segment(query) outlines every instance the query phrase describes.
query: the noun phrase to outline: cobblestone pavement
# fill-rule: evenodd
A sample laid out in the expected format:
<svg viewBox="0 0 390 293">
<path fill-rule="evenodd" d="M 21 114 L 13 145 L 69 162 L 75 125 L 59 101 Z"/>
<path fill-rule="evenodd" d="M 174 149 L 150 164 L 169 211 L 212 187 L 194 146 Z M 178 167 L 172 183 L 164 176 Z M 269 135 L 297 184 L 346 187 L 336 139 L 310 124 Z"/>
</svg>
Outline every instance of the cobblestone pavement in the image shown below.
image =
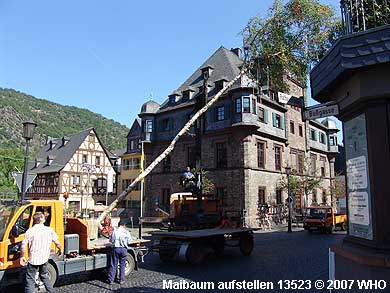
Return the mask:
<svg viewBox="0 0 390 293">
<path fill-rule="evenodd" d="M 310 234 L 297 228 L 293 233 L 289 234 L 285 232 L 255 232 L 255 248 L 251 256 L 243 257 L 237 248 L 229 248 L 225 250 L 223 257 L 209 258 L 203 265 L 193 266 L 183 263 L 162 263 L 157 254 L 149 254 L 145 259 L 145 263 L 141 263 L 139 270 L 131 274 L 130 278 L 122 285 L 117 284 L 109 285 L 103 282 L 105 276 L 96 276 L 86 273 L 61 278 L 57 285 L 58 292 L 158 292 L 163 290 L 163 280 L 172 280 L 176 282 L 181 280 L 194 281 L 213 281 L 216 285 L 220 281 L 243 280 L 251 281 L 255 280 L 266 281 L 272 281 L 276 288 L 278 280 L 327 280 L 328 272 L 328 250 L 330 245 L 341 243 L 345 233 L 336 232 L 332 235 L 314 233 Z M 328 292 L 325 290 L 304 290 L 304 292 Z M 271 292 L 288 292 L 275 290 Z"/>
</svg>

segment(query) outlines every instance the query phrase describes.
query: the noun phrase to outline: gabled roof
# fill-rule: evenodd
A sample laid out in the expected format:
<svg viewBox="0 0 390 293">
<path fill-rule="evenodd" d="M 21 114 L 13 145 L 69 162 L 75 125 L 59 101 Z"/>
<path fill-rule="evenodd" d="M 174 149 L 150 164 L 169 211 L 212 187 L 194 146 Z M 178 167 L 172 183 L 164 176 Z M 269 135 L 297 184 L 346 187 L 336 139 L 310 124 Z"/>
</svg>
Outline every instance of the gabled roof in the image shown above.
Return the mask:
<svg viewBox="0 0 390 293">
<path fill-rule="evenodd" d="M 191 89 L 195 89 L 194 97 L 200 93 L 200 88 L 203 84 L 202 68 L 211 67 L 212 69 L 208 82 L 210 86 L 209 91 L 210 97 L 217 93 L 213 92 L 211 87 L 214 87 L 214 83 L 223 79 L 229 81 L 236 77 L 240 72 L 240 67 L 243 62 L 236 54 L 222 46 L 214 52 L 186 81 L 173 92 L 181 93 L 186 90 Z M 158 112 L 162 112 L 170 109 L 177 108 L 178 104 L 183 106 L 194 103 L 193 99 L 187 101 L 179 102 L 174 104 L 170 104 L 168 98 L 161 106 Z"/>
<path fill-rule="evenodd" d="M 136 118 L 133 123 L 127 135 L 127 137 L 134 136 L 140 136 L 141 134 L 141 120 L 140 118 Z"/>
<path fill-rule="evenodd" d="M 67 137 L 67 142 L 64 146 L 62 143 L 62 138 L 57 139 L 53 139 L 50 141 L 56 144 L 51 150 L 50 147 L 50 142 L 44 145 L 38 153 L 36 159 L 40 163 L 38 167 L 35 167 L 35 162 L 29 162 L 29 174 L 34 173 L 38 174 L 43 173 L 51 173 L 61 171 L 69 161 L 80 146 L 84 141 L 91 131 L 95 132 L 93 128 L 89 128 L 79 133 L 77 133 Z M 47 158 L 54 159 L 50 165 L 47 164 Z"/>
</svg>

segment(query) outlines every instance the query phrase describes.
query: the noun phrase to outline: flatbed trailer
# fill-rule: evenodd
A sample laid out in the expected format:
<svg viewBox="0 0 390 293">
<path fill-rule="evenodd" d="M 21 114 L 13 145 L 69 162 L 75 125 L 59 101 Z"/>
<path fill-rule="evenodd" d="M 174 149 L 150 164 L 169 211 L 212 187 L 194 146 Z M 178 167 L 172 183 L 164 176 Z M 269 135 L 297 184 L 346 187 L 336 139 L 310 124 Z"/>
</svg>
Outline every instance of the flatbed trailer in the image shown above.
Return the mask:
<svg viewBox="0 0 390 293">
<path fill-rule="evenodd" d="M 253 239 L 253 233 L 254 229 L 250 228 L 227 229 L 215 228 L 211 229 L 205 229 L 185 231 L 154 231 L 150 233 L 155 239 L 154 249 L 158 251 L 161 261 L 170 261 L 176 259 L 182 261 L 186 261 L 192 264 L 199 264 L 210 254 L 222 255 L 225 247 L 238 247 L 243 255 L 247 256 L 251 254 L 254 246 Z"/>
</svg>

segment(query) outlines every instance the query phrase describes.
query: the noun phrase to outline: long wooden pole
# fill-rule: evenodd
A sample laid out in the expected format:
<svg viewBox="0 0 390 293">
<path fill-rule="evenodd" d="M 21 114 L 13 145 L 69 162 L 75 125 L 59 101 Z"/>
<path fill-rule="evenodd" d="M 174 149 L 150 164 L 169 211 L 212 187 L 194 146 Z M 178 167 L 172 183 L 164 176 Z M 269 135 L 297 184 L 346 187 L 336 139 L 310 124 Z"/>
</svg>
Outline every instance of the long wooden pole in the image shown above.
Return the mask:
<svg viewBox="0 0 390 293">
<path fill-rule="evenodd" d="M 137 183 L 147 176 L 165 157 L 171 153 L 174 148 L 180 137 L 187 133 L 194 122 L 212 106 L 219 99 L 221 95 L 235 83 L 246 71 L 248 67 L 244 66 L 240 73 L 234 78 L 222 89 L 202 108 L 191 118 L 179 132 L 175 137 L 167 148 L 144 170 L 140 174 L 126 189 L 119 194 L 119 195 L 101 215 L 99 216 L 98 221 L 99 225 L 110 212 L 115 208 L 117 204 L 125 198 L 129 192 L 133 190 Z"/>
</svg>

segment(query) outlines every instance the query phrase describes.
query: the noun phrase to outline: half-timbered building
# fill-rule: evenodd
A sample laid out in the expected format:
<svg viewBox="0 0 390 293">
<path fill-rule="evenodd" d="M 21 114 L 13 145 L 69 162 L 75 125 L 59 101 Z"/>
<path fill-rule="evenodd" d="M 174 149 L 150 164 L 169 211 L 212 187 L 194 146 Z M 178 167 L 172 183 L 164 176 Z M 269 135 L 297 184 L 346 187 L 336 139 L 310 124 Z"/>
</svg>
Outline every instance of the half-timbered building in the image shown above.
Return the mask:
<svg viewBox="0 0 390 293">
<path fill-rule="evenodd" d="M 33 199 L 46 199 L 50 198 L 64 200 L 66 199 L 66 205 L 73 208 L 75 212 L 92 208 L 96 202 L 100 202 L 107 198 L 110 202 L 115 192 L 115 180 L 116 174 L 113 163 L 110 159 L 110 154 L 106 151 L 94 129 L 90 128 L 73 135 L 56 139 L 47 139 L 46 143 L 38 153 L 34 162 L 30 163 L 28 172 L 37 175 L 26 195 L 26 198 Z"/>
</svg>

